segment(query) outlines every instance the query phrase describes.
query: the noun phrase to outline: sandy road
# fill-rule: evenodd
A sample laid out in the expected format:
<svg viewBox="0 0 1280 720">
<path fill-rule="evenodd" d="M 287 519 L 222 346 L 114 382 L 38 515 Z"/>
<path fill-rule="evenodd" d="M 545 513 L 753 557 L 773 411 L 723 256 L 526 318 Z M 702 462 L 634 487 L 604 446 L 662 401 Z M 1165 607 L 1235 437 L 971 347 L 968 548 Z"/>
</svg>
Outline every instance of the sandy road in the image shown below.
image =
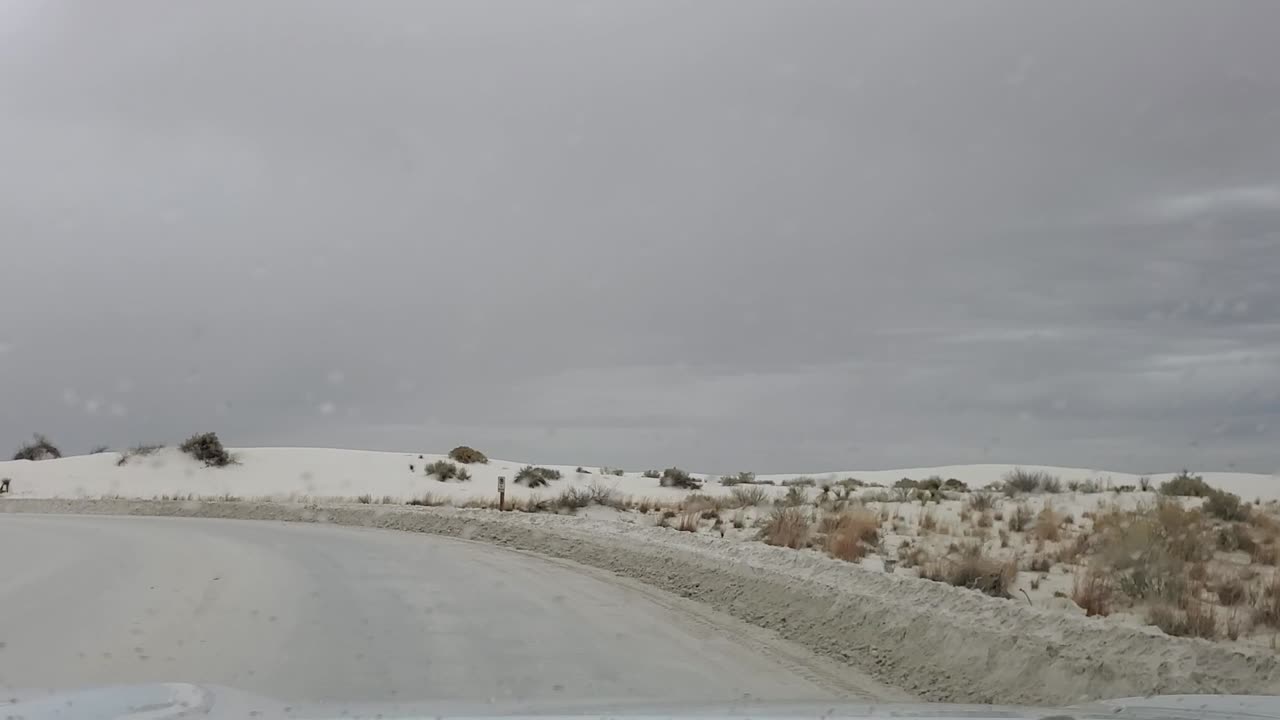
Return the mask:
<svg viewBox="0 0 1280 720">
<path fill-rule="evenodd" d="M 0 517 L 0 546 L 6 554 L 0 576 L 0 688 L 77 688 L 89 685 L 170 681 L 220 684 L 281 699 L 332 701 L 662 699 L 687 700 L 794 700 L 857 696 L 863 679 L 822 675 L 821 662 L 761 652 L 761 643 L 730 618 L 683 611 L 677 601 L 565 564 L 466 541 L 361 528 L 227 520 L 12 515 Z"/>
</svg>

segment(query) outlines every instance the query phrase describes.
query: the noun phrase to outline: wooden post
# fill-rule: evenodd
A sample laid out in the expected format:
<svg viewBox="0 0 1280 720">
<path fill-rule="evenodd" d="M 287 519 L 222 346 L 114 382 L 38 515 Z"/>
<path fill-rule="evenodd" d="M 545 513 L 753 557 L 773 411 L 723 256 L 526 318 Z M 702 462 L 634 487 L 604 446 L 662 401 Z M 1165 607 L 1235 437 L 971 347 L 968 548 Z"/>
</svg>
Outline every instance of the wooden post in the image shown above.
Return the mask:
<svg viewBox="0 0 1280 720">
<path fill-rule="evenodd" d="M 498 481 L 499 507 L 500 511 L 505 511 L 505 477 L 499 476 Z"/>
</svg>

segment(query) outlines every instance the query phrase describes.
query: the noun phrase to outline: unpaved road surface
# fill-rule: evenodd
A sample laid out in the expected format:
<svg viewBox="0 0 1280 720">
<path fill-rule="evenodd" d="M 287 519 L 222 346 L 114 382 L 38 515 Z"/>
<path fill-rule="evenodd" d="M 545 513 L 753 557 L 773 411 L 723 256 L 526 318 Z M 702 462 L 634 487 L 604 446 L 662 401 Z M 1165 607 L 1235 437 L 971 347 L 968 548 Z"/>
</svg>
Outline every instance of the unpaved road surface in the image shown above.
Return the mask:
<svg viewBox="0 0 1280 720">
<path fill-rule="evenodd" d="M 471 701 L 641 699 L 653 700 L 818 699 L 872 696 L 876 683 L 762 636 L 761 631 L 697 605 L 578 566 L 461 540 L 363 528 L 237 520 L 9 515 L 0 518 L 0 689 L 63 689 L 115 683 L 172 682 L 214 683 L 280 699 L 401 701 L 451 699 Z"/>
</svg>

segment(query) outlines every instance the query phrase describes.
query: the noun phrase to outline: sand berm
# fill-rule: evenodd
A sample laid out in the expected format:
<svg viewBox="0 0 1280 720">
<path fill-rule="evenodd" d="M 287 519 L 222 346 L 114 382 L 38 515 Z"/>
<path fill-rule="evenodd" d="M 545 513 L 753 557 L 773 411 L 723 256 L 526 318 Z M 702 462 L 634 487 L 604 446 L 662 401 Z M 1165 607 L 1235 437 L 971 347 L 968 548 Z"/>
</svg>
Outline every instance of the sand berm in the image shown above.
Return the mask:
<svg viewBox="0 0 1280 720">
<path fill-rule="evenodd" d="M 1094 619 L 1033 608 L 1020 601 L 999 599 L 947 585 L 869 571 L 821 555 L 751 543 L 726 542 L 715 536 L 564 516 L 467 510 L 354 505 L 323 507 L 281 503 L 111 500 L 34 500 L 0 500 L 0 512 L 20 512 L 175 516 L 331 523 L 437 534 L 491 543 L 597 567 L 703 603 L 871 674 L 882 681 L 933 701 L 1059 705 L 1095 699 L 1181 693 L 1280 694 L 1280 655 L 1263 650 L 1230 648 L 1197 639 L 1167 637 L 1152 628 L 1128 628 Z"/>
</svg>

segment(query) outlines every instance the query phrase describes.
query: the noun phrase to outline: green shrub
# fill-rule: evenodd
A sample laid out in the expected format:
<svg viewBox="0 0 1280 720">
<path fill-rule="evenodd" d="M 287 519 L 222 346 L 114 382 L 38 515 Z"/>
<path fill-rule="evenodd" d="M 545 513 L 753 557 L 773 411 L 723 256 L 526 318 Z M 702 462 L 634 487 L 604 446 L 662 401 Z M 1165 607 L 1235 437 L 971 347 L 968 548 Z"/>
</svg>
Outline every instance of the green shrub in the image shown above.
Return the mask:
<svg viewBox="0 0 1280 720">
<path fill-rule="evenodd" d="M 61 458 L 62 454 L 59 449 L 50 442 L 47 437 L 38 433 L 33 436 L 33 440 L 22 445 L 12 458 L 16 460 L 27 460 L 36 461 Z"/>
<path fill-rule="evenodd" d="M 548 485 L 550 481 L 561 479 L 562 475 L 560 471 L 545 467 L 525 466 L 516 475 L 514 480 L 517 484 L 521 484 L 531 488 L 538 487 L 542 487 Z"/>
<path fill-rule="evenodd" d="M 904 477 L 894 483 L 892 487 L 896 489 L 915 489 L 919 487 L 919 483 L 909 478 Z"/>
<path fill-rule="evenodd" d="M 1202 476 L 1194 475 L 1184 470 L 1176 476 L 1162 484 L 1159 489 L 1160 494 L 1171 496 L 1208 497 L 1214 490 L 1203 480 Z"/>
<path fill-rule="evenodd" d="M 446 460 L 438 460 L 425 466 L 424 470 L 426 475 L 436 477 L 440 482 L 445 482 L 459 477 L 460 466 Z"/>
<path fill-rule="evenodd" d="M 475 463 L 484 464 L 488 462 L 488 458 L 483 453 L 468 446 L 458 446 L 451 450 L 448 455 L 450 459 L 463 464 L 470 464 Z"/>
<path fill-rule="evenodd" d="M 223 467 L 233 463 L 234 459 L 231 455 L 223 446 L 216 433 L 209 432 L 191 436 L 180 444 L 179 450 L 190 455 L 195 459 L 211 467 Z"/>
<path fill-rule="evenodd" d="M 1245 521 L 1249 516 L 1249 506 L 1241 502 L 1240 496 L 1220 490 L 1214 489 L 1207 496 L 1203 506 L 1203 511 L 1209 515 L 1225 521 Z"/>
</svg>

